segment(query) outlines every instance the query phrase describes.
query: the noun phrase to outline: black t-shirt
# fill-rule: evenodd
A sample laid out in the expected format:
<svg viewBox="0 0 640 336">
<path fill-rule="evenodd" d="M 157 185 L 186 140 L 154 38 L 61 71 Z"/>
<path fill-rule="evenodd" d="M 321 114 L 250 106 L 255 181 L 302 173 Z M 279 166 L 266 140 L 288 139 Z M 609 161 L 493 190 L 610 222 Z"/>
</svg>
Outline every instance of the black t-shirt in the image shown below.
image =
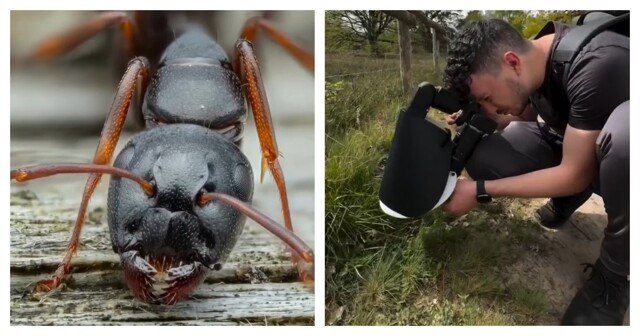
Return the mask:
<svg viewBox="0 0 640 336">
<path fill-rule="evenodd" d="M 577 129 L 588 130 L 601 130 L 613 110 L 620 104 L 630 99 L 630 71 L 629 38 L 625 36 L 609 31 L 604 31 L 596 36 L 583 47 L 570 66 L 568 76 L 566 93 L 562 88 L 561 83 L 556 80 L 551 69 L 551 53 L 547 62 L 547 70 L 544 83 L 532 97 L 534 105 L 543 120 L 560 134 L 564 134 L 567 124 Z M 552 48 L 555 48 L 557 44 L 571 28 L 561 23 L 553 22 L 546 25 L 534 38 L 535 39 L 555 32 Z"/>
</svg>

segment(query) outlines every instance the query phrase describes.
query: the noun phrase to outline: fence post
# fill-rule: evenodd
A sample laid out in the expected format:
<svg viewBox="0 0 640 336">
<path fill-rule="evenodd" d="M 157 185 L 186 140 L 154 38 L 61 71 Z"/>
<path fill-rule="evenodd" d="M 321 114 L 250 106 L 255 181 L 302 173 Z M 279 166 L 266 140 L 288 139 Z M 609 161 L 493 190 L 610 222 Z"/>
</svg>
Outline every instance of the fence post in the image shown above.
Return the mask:
<svg viewBox="0 0 640 336">
<path fill-rule="evenodd" d="M 410 81 L 411 77 L 410 73 L 411 65 L 411 45 L 410 26 L 401 20 L 398 20 L 398 29 L 400 60 L 400 73 L 402 84 L 403 92 L 405 96 L 410 95 Z"/>
<path fill-rule="evenodd" d="M 433 61 L 434 71 L 437 71 L 438 67 L 438 42 L 436 34 L 436 30 L 432 27 L 431 26 L 430 31 L 430 32 L 432 36 L 432 49 Z"/>
</svg>

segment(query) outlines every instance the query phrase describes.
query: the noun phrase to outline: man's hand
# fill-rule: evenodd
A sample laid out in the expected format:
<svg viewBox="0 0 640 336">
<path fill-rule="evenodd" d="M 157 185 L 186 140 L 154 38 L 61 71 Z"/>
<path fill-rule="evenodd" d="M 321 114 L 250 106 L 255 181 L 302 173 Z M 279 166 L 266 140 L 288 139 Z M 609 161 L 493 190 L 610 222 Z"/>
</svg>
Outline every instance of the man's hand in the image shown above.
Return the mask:
<svg viewBox="0 0 640 336">
<path fill-rule="evenodd" d="M 455 216 L 461 216 L 467 213 L 476 206 L 477 202 L 476 195 L 476 181 L 460 178 L 457 183 L 453 192 L 449 199 L 443 205 L 444 210 L 448 213 Z"/>
<path fill-rule="evenodd" d="M 501 115 L 494 112 L 488 112 L 483 109 L 482 112 L 484 116 L 496 122 L 497 126 L 496 130 L 501 130 L 505 128 L 513 121 L 536 121 L 537 116 L 528 106 L 520 116 L 505 115 Z M 461 111 L 459 111 L 446 116 L 446 121 L 448 125 L 454 125 L 456 121 L 461 115 Z"/>
<path fill-rule="evenodd" d="M 461 114 L 461 111 L 459 111 L 454 113 L 453 113 L 446 116 L 446 121 L 448 125 L 454 125 L 457 119 Z"/>
<path fill-rule="evenodd" d="M 521 118 L 513 116 L 507 115 L 500 115 L 494 112 L 488 112 L 482 109 L 482 114 L 486 117 L 496 122 L 498 130 L 504 129 L 511 121 L 521 121 Z M 448 125 L 454 125 L 456 121 L 461 115 L 463 111 L 459 111 L 446 116 L 446 121 Z"/>
</svg>

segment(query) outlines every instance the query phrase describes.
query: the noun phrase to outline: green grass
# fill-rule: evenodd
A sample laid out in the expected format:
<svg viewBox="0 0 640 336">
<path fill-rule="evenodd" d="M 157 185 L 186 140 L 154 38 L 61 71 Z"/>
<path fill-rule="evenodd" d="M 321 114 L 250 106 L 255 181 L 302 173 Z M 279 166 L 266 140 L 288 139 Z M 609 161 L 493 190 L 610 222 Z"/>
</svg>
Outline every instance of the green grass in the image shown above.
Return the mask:
<svg viewBox="0 0 640 336">
<path fill-rule="evenodd" d="M 548 304 L 542 292 L 528 283 L 512 279 L 507 268 L 530 250 L 530 246 L 542 244 L 534 224 L 524 216 L 521 203 L 503 200 L 484 205 L 462 218 L 454 219 L 437 210 L 417 220 L 397 220 L 383 214 L 379 208 L 378 193 L 386 155 L 389 150 L 398 111 L 405 103 L 400 86 L 398 72 L 377 72 L 370 74 L 345 76 L 328 84 L 327 97 L 327 130 L 325 179 L 326 265 L 326 297 L 327 323 L 341 325 L 504 325 L 545 324 Z M 327 55 L 327 77 L 348 73 L 361 73 L 382 68 L 393 60 L 359 59 L 343 55 Z M 429 68 L 430 62 L 416 61 L 412 79 L 416 84 L 422 81 L 437 83 L 438 73 Z"/>
<path fill-rule="evenodd" d="M 403 96 L 399 73 L 400 69 L 399 60 L 395 58 L 370 58 L 353 54 L 334 54 L 327 55 L 326 70 L 327 80 L 325 85 L 326 93 L 325 121 L 326 127 L 326 134 L 331 137 L 326 141 L 331 141 L 336 137 L 341 137 L 347 132 L 354 129 L 362 129 L 372 120 L 389 112 L 396 113 L 398 108 L 408 102 Z M 445 61 L 439 62 L 439 69 L 434 69 L 431 55 L 418 55 L 412 59 L 412 68 L 411 79 L 412 87 L 423 81 L 429 81 L 439 85 L 441 81 L 437 75 Z M 412 96 L 412 92 L 406 96 Z"/>
</svg>

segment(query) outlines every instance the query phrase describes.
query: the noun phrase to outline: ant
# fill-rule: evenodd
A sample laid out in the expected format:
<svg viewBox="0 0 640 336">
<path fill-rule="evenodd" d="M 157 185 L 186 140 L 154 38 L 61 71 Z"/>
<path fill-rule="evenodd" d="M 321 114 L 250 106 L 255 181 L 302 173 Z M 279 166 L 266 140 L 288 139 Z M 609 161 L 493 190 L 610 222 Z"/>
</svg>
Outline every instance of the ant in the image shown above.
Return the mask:
<svg viewBox="0 0 640 336">
<path fill-rule="evenodd" d="M 112 249 L 119 255 L 127 285 L 135 297 L 145 302 L 171 305 L 189 297 L 211 270 L 219 270 L 235 245 L 248 216 L 283 241 L 291 250 L 292 259 L 303 282 L 313 282 L 313 250 L 293 233 L 284 175 L 278 160 L 279 153 L 269 107 L 253 45 L 258 33 L 262 32 L 279 44 L 310 71 L 314 71 L 314 58 L 264 18 L 254 17 L 245 23 L 231 59 L 217 42 L 209 36 L 204 28 L 191 22 L 180 27 L 170 26 L 166 12 L 103 12 L 81 25 L 59 35 L 46 39 L 24 63 L 40 62 L 66 54 L 108 27 L 117 27 L 122 36 L 125 55 L 130 58 L 105 122 L 92 164 L 47 164 L 11 170 L 11 179 L 21 182 L 58 174 L 89 173 L 72 235 L 64 258 L 52 278 L 38 281 L 34 292 L 47 292 L 60 286 L 70 272 L 71 262 L 76 253 L 89 200 L 104 173 L 111 175 L 107 203 L 107 217 Z M 251 165 L 240 149 L 248 105 L 252 111 L 262 152 L 261 182 L 267 169 L 271 172 L 278 188 L 284 222 L 283 227 L 251 206 L 254 182 Z M 130 106 L 143 122 L 145 128 L 127 143 L 110 166 Z"/>
</svg>

